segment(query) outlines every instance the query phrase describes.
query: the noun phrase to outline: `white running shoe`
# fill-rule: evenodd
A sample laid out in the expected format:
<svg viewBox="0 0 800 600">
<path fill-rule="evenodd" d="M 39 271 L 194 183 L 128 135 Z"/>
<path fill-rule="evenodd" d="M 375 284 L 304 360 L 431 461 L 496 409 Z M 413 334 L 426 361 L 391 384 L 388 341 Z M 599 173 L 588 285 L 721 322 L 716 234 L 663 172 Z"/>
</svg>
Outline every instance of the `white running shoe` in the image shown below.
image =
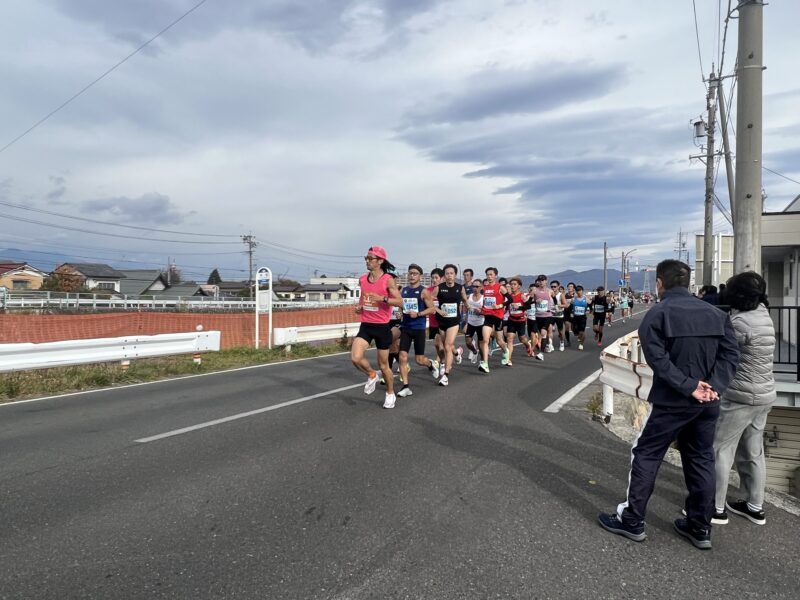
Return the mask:
<svg viewBox="0 0 800 600">
<path fill-rule="evenodd" d="M 364 393 L 368 395 L 373 393 L 380 378 L 376 372 L 374 377 L 369 377 L 364 387 Z"/>
<path fill-rule="evenodd" d="M 542 352 L 540 352 L 535 355 L 535 357 L 536 359 L 542 361 L 544 360 L 544 356 Z"/>
<path fill-rule="evenodd" d="M 444 377 L 445 375 L 445 370 L 446 368 L 444 364 L 442 363 L 440 363 L 439 372 L 439 377 Z"/>
<path fill-rule="evenodd" d="M 438 361 L 436 360 L 431 360 L 431 368 L 432 366 L 431 372 L 432 376 L 434 379 L 438 379 L 440 366 Z"/>
<path fill-rule="evenodd" d="M 413 392 L 410 387 L 403 387 L 397 394 L 397 396 L 402 397 L 412 396 Z"/>
<path fill-rule="evenodd" d="M 579 342 L 577 350 L 578 348 L 578 350 L 582 350 L 584 349 L 583 344 L 580 344 Z"/>
<path fill-rule="evenodd" d="M 472 364 L 477 364 L 479 359 L 479 355 L 473 352 L 469 352 L 469 359 Z"/>
<path fill-rule="evenodd" d="M 395 394 L 386 394 L 385 399 L 383 406 L 384 409 L 391 409 L 395 407 L 396 398 Z"/>
<path fill-rule="evenodd" d="M 439 380 L 438 384 L 442 386 L 446 386 L 450 384 L 449 383 L 447 375 L 443 374 Z"/>
<path fill-rule="evenodd" d="M 565 350 L 565 345 L 563 341 L 561 341 L 559 347 L 559 351 L 562 352 Z"/>
<path fill-rule="evenodd" d="M 462 363 L 463 351 L 463 347 L 459 346 L 456 351 L 455 356 L 455 361 L 458 366 Z"/>
<path fill-rule="evenodd" d="M 501 360 L 501 364 L 503 365 L 507 365 L 509 361 L 510 352 L 507 350 L 503 352 L 503 356 Z"/>
</svg>

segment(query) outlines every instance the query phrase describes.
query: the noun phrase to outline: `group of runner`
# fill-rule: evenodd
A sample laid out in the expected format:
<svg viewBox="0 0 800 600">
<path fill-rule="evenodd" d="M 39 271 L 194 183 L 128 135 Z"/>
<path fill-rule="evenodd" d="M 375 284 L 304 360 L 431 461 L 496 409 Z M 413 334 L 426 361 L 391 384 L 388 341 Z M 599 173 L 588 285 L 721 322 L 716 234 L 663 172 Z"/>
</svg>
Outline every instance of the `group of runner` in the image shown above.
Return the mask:
<svg viewBox="0 0 800 600">
<path fill-rule="evenodd" d="M 407 285 L 401 288 L 397 284 L 398 274 L 382 246 L 371 246 L 364 258 L 369 271 L 360 278 L 361 297 L 355 312 L 360 313 L 361 325 L 352 345 L 351 358 L 354 365 L 368 377 L 363 392 L 373 394 L 379 382 L 387 386 L 383 408 L 394 408 L 397 396 L 409 396 L 413 393 L 409 385 L 409 354 L 413 346 L 416 364 L 429 370 L 438 385 L 447 386 L 453 364 L 461 364 L 464 349 L 456 344 L 460 332 L 469 351 L 468 359 L 483 373 L 490 373 L 489 358 L 496 349 L 502 352 L 501 365 L 511 368 L 516 339 L 522 343 L 528 356 L 544 361 L 544 354 L 555 350 L 553 336 L 557 334 L 560 352 L 571 345 L 571 333 L 577 337 L 577 350 L 583 350 L 588 316 L 592 314 L 592 327 L 597 345 L 602 346 L 604 324 L 612 321 L 614 308 L 618 303 L 624 320 L 630 311 L 629 296 L 622 293 L 617 299 L 599 286 L 593 297 L 588 298 L 583 287 L 570 282 L 565 288 L 557 281 L 548 282 L 547 276 L 540 274 L 525 292 L 521 277 L 500 278 L 495 267 L 485 268 L 485 279 L 475 279 L 472 269 L 464 269 L 461 282 L 457 282 L 458 268 L 453 263 L 431 270 L 431 285 L 427 287 L 422 284 L 424 272 L 420 265 L 412 263 L 407 268 Z M 374 370 L 364 355 L 373 340 L 377 348 L 379 371 Z M 434 340 L 437 358 L 428 358 L 425 354 L 426 340 Z M 392 369 L 396 361 L 402 386 L 396 395 Z"/>
</svg>

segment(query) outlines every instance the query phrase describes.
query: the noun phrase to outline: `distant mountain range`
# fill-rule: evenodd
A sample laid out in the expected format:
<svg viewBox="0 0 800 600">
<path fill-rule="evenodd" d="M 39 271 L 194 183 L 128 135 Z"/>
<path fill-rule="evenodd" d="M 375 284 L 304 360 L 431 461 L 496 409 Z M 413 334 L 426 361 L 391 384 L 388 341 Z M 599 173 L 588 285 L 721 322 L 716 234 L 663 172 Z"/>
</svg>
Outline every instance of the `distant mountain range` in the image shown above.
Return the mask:
<svg viewBox="0 0 800 600">
<path fill-rule="evenodd" d="M 100 262 L 53 252 L 42 252 L 9 248 L 0 250 L 0 263 L 4 260 L 20 262 L 25 262 L 45 272 L 51 272 L 57 265 L 67 262 L 85 263 L 90 262 Z M 603 284 L 603 269 L 591 269 L 580 272 L 573 270 L 567 270 L 556 273 L 548 274 L 549 281 L 558 280 L 564 285 L 570 282 L 582 285 L 588 290 L 592 290 Z M 621 277 L 621 271 L 614 269 L 608 269 L 607 279 L 610 290 L 619 288 L 618 281 Z M 632 272 L 631 277 L 632 288 L 639 291 L 643 289 L 644 283 L 644 272 Z M 140 265 L 133 263 L 127 263 L 123 266 L 107 263 L 111 266 L 120 269 L 153 268 L 151 265 Z M 525 289 L 535 280 L 537 275 L 521 275 Z M 652 290 L 655 285 L 655 274 L 651 272 L 650 285 Z"/>
</svg>

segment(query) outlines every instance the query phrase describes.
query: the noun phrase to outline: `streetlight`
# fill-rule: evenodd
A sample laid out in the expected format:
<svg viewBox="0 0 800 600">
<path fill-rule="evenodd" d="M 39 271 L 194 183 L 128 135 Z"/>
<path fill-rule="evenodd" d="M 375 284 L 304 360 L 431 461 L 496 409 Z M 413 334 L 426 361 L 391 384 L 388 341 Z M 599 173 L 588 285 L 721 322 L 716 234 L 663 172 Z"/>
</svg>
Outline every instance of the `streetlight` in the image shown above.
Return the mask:
<svg viewBox="0 0 800 600">
<path fill-rule="evenodd" d="M 622 252 L 621 262 L 621 266 L 622 278 L 624 282 L 628 282 L 626 287 L 630 287 L 629 278 L 630 277 L 626 277 L 627 270 L 626 265 L 627 267 L 626 259 L 627 261 L 628 256 L 637 251 L 637 249 L 634 249 L 627 252 Z"/>
</svg>

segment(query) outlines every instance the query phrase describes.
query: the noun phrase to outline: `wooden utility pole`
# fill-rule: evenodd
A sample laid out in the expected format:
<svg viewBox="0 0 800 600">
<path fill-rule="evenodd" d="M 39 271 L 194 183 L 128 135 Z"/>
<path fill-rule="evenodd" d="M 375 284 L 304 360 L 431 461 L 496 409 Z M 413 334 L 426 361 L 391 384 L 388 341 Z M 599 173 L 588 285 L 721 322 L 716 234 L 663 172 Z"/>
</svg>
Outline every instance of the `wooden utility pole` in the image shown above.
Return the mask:
<svg viewBox="0 0 800 600">
<path fill-rule="evenodd" d="M 714 248 L 713 215 L 715 151 L 714 147 L 715 139 L 715 128 L 716 106 L 715 102 L 717 87 L 717 82 L 712 65 L 707 94 L 707 112 L 708 118 L 706 148 L 705 205 L 703 258 L 703 285 L 712 285 L 713 281 Z"/>
<path fill-rule="evenodd" d="M 752 270 L 761 273 L 761 217 L 763 210 L 762 187 L 762 121 L 763 43 L 763 0 L 740 0 L 738 8 L 739 15 L 738 34 L 738 61 L 737 124 L 736 175 L 734 211 L 734 273 Z"/>
</svg>

